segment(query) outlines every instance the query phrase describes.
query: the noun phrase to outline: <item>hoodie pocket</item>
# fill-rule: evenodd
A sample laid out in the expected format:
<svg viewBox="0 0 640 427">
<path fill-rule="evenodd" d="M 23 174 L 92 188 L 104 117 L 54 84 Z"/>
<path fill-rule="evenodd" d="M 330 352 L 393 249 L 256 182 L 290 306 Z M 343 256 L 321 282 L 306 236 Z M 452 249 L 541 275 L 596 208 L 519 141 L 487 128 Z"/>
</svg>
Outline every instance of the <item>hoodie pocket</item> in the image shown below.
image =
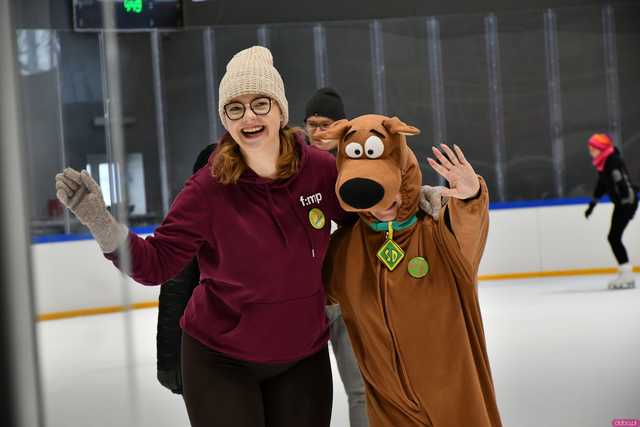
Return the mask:
<svg viewBox="0 0 640 427">
<path fill-rule="evenodd" d="M 235 328 L 219 335 L 218 339 L 225 347 L 231 349 L 234 353 L 244 355 L 249 360 L 255 359 L 259 354 L 261 359 L 267 359 L 271 361 L 288 361 L 305 357 L 327 341 L 328 337 L 328 328 L 325 312 L 325 300 L 323 291 L 319 291 L 308 297 L 279 302 L 259 303 L 253 303 L 245 305 L 242 310 L 240 319 Z"/>
</svg>

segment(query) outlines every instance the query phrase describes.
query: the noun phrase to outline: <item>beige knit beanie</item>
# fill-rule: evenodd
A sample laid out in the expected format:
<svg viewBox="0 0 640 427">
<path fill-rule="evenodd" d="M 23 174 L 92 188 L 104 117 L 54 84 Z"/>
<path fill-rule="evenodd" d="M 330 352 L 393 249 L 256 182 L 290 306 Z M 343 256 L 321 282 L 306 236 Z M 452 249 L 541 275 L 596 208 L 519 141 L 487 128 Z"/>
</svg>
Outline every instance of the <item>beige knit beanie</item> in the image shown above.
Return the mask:
<svg viewBox="0 0 640 427">
<path fill-rule="evenodd" d="M 266 47 L 254 46 L 243 50 L 234 55 L 227 65 L 225 74 L 220 82 L 219 91 L 219 114 L 223 124 L 225 115 L 224 106 L 235 97 L 247 94 L 257 94 L 269 96 L 279 104 L 283 117 L 282 128 L 288 123 L 288 104 L 285 94 L 283 81 L 280 75 L 273 65 L 273 58 L 271 53 Z"/>
</svg>

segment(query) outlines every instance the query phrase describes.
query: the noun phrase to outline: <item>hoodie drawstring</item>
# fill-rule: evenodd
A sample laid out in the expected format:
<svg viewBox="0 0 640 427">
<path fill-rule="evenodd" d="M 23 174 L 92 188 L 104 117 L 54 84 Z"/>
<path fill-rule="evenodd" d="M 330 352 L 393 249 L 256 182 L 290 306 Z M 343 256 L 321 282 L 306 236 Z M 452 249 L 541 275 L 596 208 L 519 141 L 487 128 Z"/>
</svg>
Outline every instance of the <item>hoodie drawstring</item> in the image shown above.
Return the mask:
<svg viewBox="0 0 640 427">
<path fill-rule="evenodd" d="M 281 224 L 278 220 L 274 212 L 275 210 L 275 204 L 274 204 L 270 189 L 268 185 L 264 185 L 267 195 L 269 206 L 269 212 L 273 220 L 280 232 L 282 236 L 286 246 L 288 246 L 288 239 L 284 230 Z"/>
</svg>

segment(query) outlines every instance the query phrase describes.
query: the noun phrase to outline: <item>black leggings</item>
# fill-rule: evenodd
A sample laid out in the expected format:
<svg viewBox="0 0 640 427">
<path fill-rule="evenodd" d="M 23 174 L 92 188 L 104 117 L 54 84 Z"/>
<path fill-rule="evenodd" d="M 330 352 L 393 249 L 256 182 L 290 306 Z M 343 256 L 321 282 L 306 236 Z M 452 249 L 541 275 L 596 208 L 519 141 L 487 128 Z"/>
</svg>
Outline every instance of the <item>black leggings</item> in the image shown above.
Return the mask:
<svg viewBox="0 0 640 427">
<path fill-rule="evenodd" d="M 638 206 L 637 199 L 634 205 L 627 205 L 615 204 L 612 218 L 610 231 L 608 237 L 609 242 L 616 258 L 618 264 L 626 264 L 629 260 L 627 252 L 622 242 L 622 236 L 625 229 L 632 218 L 633 218 Z"/>
<path fill-rule="evenodd" d="M 285 364 L 259 364 L 233 359 L 209 348 L 183 332 L 181 351 L 182 358 L 183 396 L 192 427 L 329 427 L 332 407 L 332 375 L 327 347 L 307 358 L 297 362 Z"/>
</svg>

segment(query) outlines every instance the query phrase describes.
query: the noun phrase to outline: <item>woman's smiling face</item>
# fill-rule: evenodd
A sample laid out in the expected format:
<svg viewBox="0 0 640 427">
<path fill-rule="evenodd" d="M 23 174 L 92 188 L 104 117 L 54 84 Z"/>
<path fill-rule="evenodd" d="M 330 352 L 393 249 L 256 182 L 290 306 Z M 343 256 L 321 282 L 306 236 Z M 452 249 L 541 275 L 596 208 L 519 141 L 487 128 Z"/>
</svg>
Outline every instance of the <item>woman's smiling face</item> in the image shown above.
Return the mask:
<svg viewBox="0 0 640 427">
<path fill-rule="evenodd" d="M 268 97 L 256 94 L 248 94 L 233 98 L 230 102 L 225 105 L 225 127 L 232 137 L 240 146 L 243 150 L 251 150 L 262 146 L 266 143 L 277 141 L 283 118 L 281 111 L 277 103 Z"/>
</svg>

